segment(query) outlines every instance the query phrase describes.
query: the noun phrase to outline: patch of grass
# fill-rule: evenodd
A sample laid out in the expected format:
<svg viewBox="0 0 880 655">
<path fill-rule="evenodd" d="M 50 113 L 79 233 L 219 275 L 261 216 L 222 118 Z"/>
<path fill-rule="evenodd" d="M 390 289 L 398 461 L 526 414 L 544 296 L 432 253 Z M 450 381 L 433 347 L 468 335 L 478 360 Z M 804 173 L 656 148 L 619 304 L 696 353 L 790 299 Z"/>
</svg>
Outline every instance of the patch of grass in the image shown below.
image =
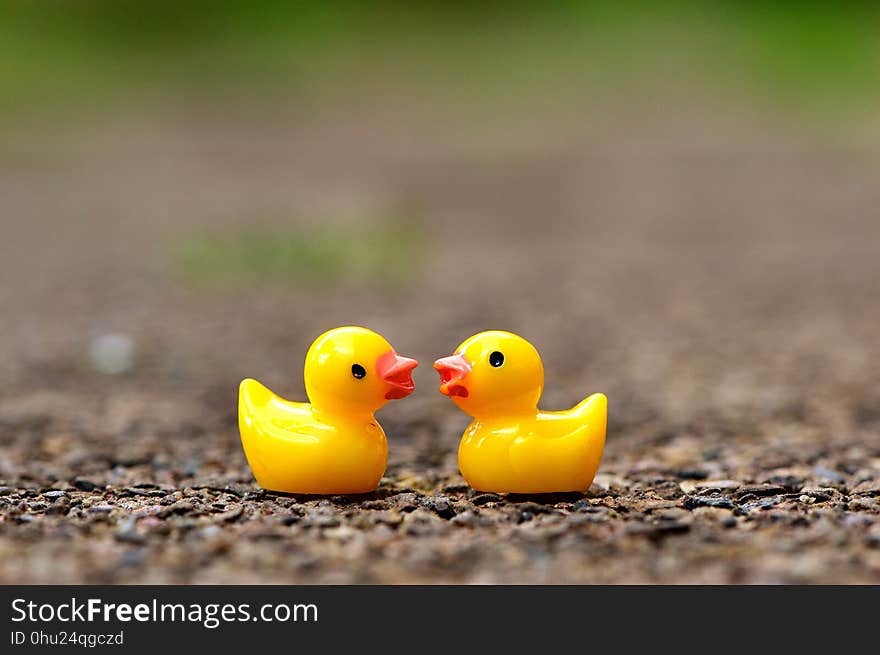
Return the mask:
<svg viewBox="0 0 880 655">
<path fill-rule="evenodd" d="M 209 287 L 250 286 L 264 284 L 295 285 L 318 287 L 347 281 L 392 287 L 404 283 L 413 272 L 422 242 L 417 229 L 410 223 L 402 221 L 365 222 L 358 226 L 323 226 L 290 230 L 275 228 L 250 228 L 227 234 L 196 235 L 185 241 L 176 253 L 176 269 L 190 282 Z"/>
</svg>

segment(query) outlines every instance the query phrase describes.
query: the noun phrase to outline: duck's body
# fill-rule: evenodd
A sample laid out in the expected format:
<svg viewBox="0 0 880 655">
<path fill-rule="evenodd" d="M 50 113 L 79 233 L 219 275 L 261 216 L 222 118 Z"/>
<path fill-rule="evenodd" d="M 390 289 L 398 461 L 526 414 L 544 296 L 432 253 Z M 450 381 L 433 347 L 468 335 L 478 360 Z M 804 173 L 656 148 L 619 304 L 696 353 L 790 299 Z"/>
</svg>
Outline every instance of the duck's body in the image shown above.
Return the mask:
<svg viewBox="0 0 880 655">
<path fill-rule="evenodd" d="M 474 420 L 465 431 L 460 442 L 458 454 L 460 471 L 469 484 L 476 489 L 489 492 L 530 493 L 581 491 L 588 489 L 598 469 L 603 450 L 606 430 L 607 400 L 603 394 L 594 394 L 571 410 L 554 412 L 540 411 L 530 415 Z"/>
<path fill-rule="evenodd" d="M 311 403 L 293 402 L 283 399 L 255 380 L 246 378 L 239 387 L 239 428 L 244 452 L 256 480 L 263 488 L 274 491 L 303 494 L 345 494 L 366 493 L 376 488 L 385 470 L 388 451 L 386 436 L 373 414 L 389 400 L 404 397 L 413 390 L 411 372 L 418 362 L 399 356 L 382 336 L 363 328 L 345 327 L 325 332 L 312 345 L 306 358 L 304 379 Z"/>
<path fill-rule="evenodd" d="M 464 432 L 459 448 L 459 468 L 464 478 L 474 489 L 499 493 L 544 493 L 588 490 L 597 471 L 604 447 L 607 419 L 607 398 L 602 394 L 593 394 L 568 411 L 540 411 L 537 406 L 543 387 L 543 365 L 535 348 L 519 336 L 504 331 L 490 331 L 474 335 L 459 346 L 454 355 L 439 360 L 434 364 L 441 376 L 440 390 L 475 419 Z"/>
<path fill-rule="evenodd" d="M 372 415 L 356 417 L 326 415 L 309 403 L 291 402 L 283 399 L 255 380 L 247 379 L 240 384 L 239 425 L 243 448 L 256 480 L 263 488 L 281 492 L 309 494 L 351 494 L 368 492 L 376 488 L 386 467 L 388 448 L 385 433 Z"/>
</svg>

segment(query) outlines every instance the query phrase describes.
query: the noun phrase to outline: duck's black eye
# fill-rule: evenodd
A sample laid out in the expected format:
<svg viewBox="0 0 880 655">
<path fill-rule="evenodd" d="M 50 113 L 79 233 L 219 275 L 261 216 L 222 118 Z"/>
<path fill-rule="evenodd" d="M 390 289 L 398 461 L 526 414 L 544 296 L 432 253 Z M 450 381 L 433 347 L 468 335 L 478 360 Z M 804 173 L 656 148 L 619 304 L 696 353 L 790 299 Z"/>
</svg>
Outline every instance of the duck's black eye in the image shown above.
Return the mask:
<svg viewBox="0 0 880 655">
<path fill-rule="evenodd" d="M 499 367 L 503 365 L 504 361 L 504 356 L 501 352 L 497 351 L 493 351 L 489 357 L 489 362 L 492 367 Z"/>
<path fill-rule="evenodd" d="M 362 365 L 358 364 L 353 364 L 351 368 L 352 375 L 357 379 L 363 379 L 366 375 L 366 370 Z"/>
</svg>

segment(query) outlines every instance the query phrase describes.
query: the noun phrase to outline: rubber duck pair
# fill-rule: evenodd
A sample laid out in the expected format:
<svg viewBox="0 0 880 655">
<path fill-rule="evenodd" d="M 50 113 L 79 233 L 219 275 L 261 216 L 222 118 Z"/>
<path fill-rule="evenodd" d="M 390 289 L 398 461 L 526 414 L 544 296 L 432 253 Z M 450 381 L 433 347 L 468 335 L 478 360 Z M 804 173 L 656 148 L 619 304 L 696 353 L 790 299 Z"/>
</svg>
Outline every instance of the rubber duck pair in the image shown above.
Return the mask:
<svg viewBox="0 0 880 655">
<path fill-rule="evenodd" d="M 338 327 L 317 337 L 306 355 L 304 377 L 309 403 L 286 401 L 255 380 L 246 378 L 239 387 L 239 425 L 244 452 L 258 483 L 267 490 L 301 494 L 355 494 L 374 491 L 385 471 L 388 451 L 386 436 L 373 414 L 390 400 L 407 397 L 414 389 L 412 371 L 419 362 L 399 355 L 381 335 L 362 327 Z M 587 490 L 598 469 L 605 441 L 607 401 L 603 394 L 593 394 L 570 410 L 547 412 L 538 409 L 545 374 L 539 353 L 528 341 L 510 332 L 490 331 L 477 334 L 463 342 L 452 355 L 438 360 L 433 365 L 440 375 L 440 391 L 474 419 L 463 434 L 459 448 L 459 467 L 466 481 L 477 490 L 500 493 L 537 493 Z"/>
</svg>

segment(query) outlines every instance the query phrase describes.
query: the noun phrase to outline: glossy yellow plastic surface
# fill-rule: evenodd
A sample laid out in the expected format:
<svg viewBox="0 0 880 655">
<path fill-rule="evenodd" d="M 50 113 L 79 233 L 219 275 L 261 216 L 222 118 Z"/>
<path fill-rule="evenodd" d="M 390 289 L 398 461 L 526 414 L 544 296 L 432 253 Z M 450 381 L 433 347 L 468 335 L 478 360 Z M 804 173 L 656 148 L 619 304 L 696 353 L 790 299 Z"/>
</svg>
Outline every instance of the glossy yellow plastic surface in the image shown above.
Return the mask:
<svg viewBox="0 0 880 655">
<path fill-rule="evenodd" d="M 418 365 L 415 360 L 399 356 L 382 336 L 362 327 L 339 327 L 317 337 L 306 355 L 304 374 L 306 391 L 311 404 L 284 400 L 254 379 L 246 379 L 240 384 L 239 405 L 239 429 L 245 454 L 258 483 L 265 489 L 290 493 L 315 494 L 351 494 L 368 492 L 376 488 L 386 468 L 388 448 L 385 434 L 373 414 L 389 400 L 404 397 L 414 390 L 411 372 Z"/>
<path fill-rule="evenodd" d="M 434 365 L 441 377 L 440 391 L 451 398 L 458 407 L 475 419 L 464 432 L 459 448 L 459 468 L 466 481 L 477 490 L 500 493 L 535 493 L 583 491 L 588 489 L 599 467 L 606 435 L 607 398 L 601 393 L 591 395 L 572 409 L 565 411 L 540 411 L 537 406 L 543 389 L 544 374 L 542 361 L 536 349 L 526 340 L 512 333 L 501 331 L 487 331 L 470 337 L 457 348 L 454 355 L 438 360 Z"/>
</svg>

